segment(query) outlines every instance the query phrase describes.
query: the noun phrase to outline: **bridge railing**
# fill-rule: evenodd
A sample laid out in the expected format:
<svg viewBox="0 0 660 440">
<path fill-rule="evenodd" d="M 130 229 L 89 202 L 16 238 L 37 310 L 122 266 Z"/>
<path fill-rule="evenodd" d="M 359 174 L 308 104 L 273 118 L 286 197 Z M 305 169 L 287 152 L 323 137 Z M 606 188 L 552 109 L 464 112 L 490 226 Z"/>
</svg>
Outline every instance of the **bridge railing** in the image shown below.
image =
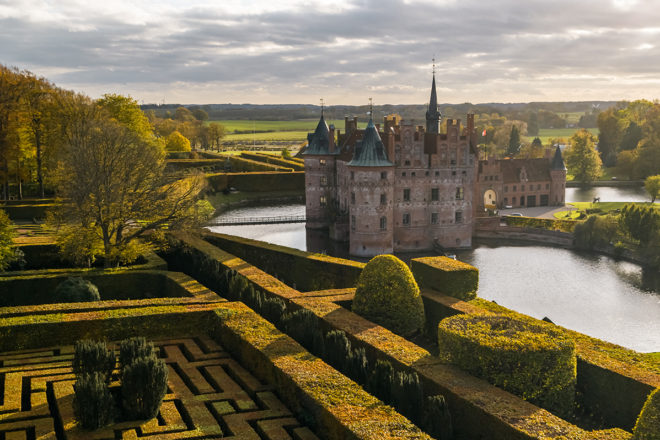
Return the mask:
<svg viewBox="0 0 660 440">
<path fill-rule="evenodd" d="M 295 223 L 306 221 L 306 215 L 298 215 L 296 216 L 279 216 L 257 217 L 231 217 L 214 220 L 211 224 L 215 226 L 222 225 L 234 225 L 257 224 Z"/>
</svg>

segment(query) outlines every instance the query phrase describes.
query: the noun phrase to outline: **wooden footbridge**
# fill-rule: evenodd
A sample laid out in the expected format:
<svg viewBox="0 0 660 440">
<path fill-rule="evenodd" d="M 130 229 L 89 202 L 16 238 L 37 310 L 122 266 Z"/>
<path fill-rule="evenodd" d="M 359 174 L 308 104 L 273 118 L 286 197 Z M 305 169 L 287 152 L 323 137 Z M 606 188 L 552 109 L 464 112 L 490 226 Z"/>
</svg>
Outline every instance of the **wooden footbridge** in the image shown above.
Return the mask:
<svg viewBox="0 0 660 440">
<path fill-rule="evenodd" d="M 247 225 L 268 224 L 295 223 L 302 223 L 306 221 L 306 215 L 298 215 L 296 216 L 281 216 L 259 217 L 231 217 L 214 220 L 210 225 L 211 226 Z"/>
</svg>

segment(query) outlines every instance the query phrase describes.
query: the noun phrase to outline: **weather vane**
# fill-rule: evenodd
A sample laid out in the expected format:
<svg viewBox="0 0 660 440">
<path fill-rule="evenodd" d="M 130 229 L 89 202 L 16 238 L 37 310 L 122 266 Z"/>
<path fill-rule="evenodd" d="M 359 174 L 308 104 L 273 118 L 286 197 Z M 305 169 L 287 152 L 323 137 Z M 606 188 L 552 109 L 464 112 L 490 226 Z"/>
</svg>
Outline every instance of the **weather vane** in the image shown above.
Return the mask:
<svg viewBox="0 0 660 440">
<path fill-rule="evenodd" d="M 370 97 L 369 100 L 369 113 L 373 118 L 373 98 Z"/>
</svg>

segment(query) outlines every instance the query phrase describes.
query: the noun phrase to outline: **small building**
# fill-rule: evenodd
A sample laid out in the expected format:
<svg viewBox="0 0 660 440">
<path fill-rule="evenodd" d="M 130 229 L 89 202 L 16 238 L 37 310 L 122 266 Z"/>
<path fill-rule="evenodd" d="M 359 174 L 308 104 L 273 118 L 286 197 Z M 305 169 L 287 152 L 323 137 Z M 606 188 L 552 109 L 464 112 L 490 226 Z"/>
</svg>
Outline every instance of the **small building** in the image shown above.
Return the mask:
<svg viewBox="0 0 660 440">
<path fill-rule="evenodd" d="M 558 145 L 553 154 L 551 150 L 547 150 L 545 158 L 531 159 L 499 159 L 491 158 L 479 162 L 478 177 L 477 181 L 479 209 L 500 209 L 508 206 L 515 207 L 557 206 L 564 205 L 565 199 L 566 169 L 560 149 Z"/>
</svg>

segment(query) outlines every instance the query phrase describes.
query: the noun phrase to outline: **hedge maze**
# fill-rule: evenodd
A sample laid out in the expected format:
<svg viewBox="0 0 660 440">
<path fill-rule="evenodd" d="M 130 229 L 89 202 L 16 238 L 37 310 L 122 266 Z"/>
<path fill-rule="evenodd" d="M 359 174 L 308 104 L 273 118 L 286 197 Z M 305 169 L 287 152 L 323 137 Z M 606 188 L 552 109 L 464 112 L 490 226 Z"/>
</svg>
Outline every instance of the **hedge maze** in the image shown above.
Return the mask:
<svg viewBox="0 0 660 440">
<path fill-rule="evenodd" d="M 645 403 L 650 393 L 660 386 L 660 361 L 520 314 L 475 297 L 479 276 L 475 268 L 444 259 L 426 258 L 413 260 L 410 277 L 419 282 L 424 322 L 415 325 L 415 335 L 388 330 L 352 308 L 364 264 L 302 252 L 219 234 L 175 234 L 170 235 L 167 251 L 136 268 L 116 271 L 59 269 L 18 272 L 0 277 L 0 337 L 0 439 L 208 439 L 217 438 L 309 440 L 313 439 L 444 440 L 499 439 L 630 440 L 642 407 L 651 408 L 639 424 L 654 433 L 657 403 Z M 154 343 L 161 380 L 159 392 L 163 392 L 165 362 L 168 388 L 156 418 L 134 421 L 124 413 L 114 417 L 115 423 L 94 431 L 83 430 L 74 413 L 74 344 L 81 340 L 105 341 L 117 353 L 118 340 L 140 336 Z M 512 352 L 511 365 L 520 363 L 516 356 L 528 356 L 530 381 L 513 386 L 505 368 L 493 367 L 498 377 L 468 368 L 458 360 L 461 348 L 470 366 L 490 357 L 500 363 L 502 349 Z M 98 285 L 101 301 L 59 304 L 50 296 L 57 284 L 71 275 L 86 278 Z M 560 403 L 530 394 L 541 370 L 551 370 L 560 380 Z M 128 382 L 118 361 L 108 383 L 98 379 L 106 404 Z M 547 346 L 545 332 L 566 343 L 558 348 Z M 466 335 L 474 330 L 478 347 L 465 345 Z M 112 359 L 103 347 L 103 368 L 107 373 Z M 551 354 L 529 349 L 535 344 Z M 501 329 L 501 344 L 492 342 Z M 546 361 L 552 357 L 561 357 L 561 362 Z"/>
<path fill-rule="evenodd" d="M 72 406 L 74 376 L 72 370 L 73 346 L 10 352 L 0 356 L 0 386 L 2 401 L 0 408 L 0 431 L 6 439 L 54 438 L 81 439 L 124 439 L 151 438 L 155 435 L 160 439 L 199 438 L 276 439 L 299 439 L 312 440 L 317 438 L 308 428 L 303 426 L 277 397 L 272 386 L 263 384 L 236 361 L 216 342 L 205 335 L 194 338 L 166 339 L 153 342 L 169 369 L 168 390 L 157 418 L 146 421 L 126 421 L 92 432 L 84 431 L 76 426 Z"/>
</svg>

